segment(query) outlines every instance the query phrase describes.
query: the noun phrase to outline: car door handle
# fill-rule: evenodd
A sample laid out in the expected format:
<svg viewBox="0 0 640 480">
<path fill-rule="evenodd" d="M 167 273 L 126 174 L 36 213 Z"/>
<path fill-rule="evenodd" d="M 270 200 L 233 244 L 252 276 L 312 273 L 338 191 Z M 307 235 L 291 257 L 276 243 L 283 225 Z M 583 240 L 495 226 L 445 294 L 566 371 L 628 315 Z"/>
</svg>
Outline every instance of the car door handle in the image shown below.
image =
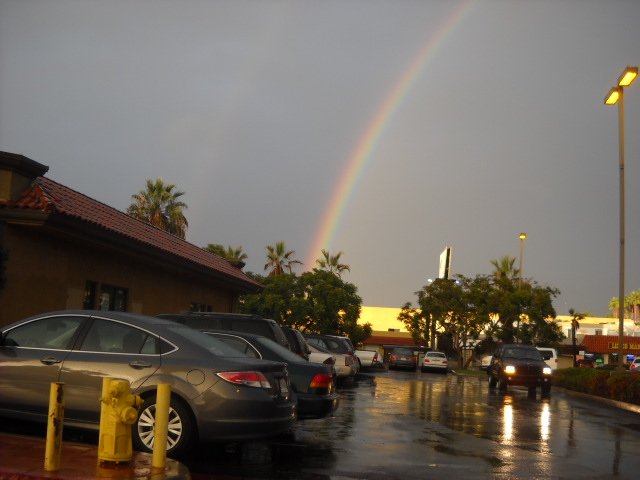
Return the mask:
<svg viewBox="0 0 640 480">
<path fill-rule="evenodd" d="M 135 369 L 139 369 L 148 368 L 152 366 L 151 363 L 143 361 L 137 360 L 129 363 L 130 366 Z"/>
<path fill-rule="evenodd" d="M 62 360 L 59 359 L 54 357 L 45 357 L 40 359 L 41 363 L 48 365 L 51 365 L 61 363 Z"/>
</svg>

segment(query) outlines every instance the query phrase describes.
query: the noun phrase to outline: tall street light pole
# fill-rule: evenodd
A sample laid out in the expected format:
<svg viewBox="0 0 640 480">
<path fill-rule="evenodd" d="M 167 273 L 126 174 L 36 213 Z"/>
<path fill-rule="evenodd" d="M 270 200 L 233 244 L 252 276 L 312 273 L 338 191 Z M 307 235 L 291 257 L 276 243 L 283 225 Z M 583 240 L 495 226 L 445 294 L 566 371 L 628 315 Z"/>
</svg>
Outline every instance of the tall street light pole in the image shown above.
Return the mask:
<svg viewBox="0 0 640 480">
<path fill-rule="evenodd" d="M 519 237 L 520 241 L 520 248 L 519 271 L 519 286 L 521 289 L 522 285 L 523 272 L 524 264 L 524 242 L 527 237 L 526 233 L 522 232 L 524 233 L 520 233 Z"/>
<path fill-rule="evenodd" d="M 604 102 L 607 105 L 613 105 L 618 104 L 619 144 L 620 210 L 619 283 L 619 300 L 618 315 L 619 319 L 618 364 L 617 371 L 624 371 L 623 345 L 624 329 L 624 296 L 625 266 L 625 198 L 624 175 L 624 87 L 628 87 L 634 80 L 638 73 L 638 68 L 629 66 L 622 73 L 618 80 L 617 86 L 612 88 L 607 95 Z"/>
</svg>

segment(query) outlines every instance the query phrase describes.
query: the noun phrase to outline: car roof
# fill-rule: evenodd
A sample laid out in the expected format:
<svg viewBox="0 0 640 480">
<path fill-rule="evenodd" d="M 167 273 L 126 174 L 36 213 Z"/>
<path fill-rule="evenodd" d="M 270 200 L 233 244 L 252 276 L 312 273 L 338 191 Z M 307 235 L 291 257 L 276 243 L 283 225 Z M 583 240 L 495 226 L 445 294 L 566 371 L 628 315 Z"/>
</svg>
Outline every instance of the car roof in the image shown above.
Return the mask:
<svg viewBox="0 0 640 480">
<path fill-rule="evenodd" d="M 77 316 L 82 316 L 96 318 L 105 318 L 119 320 L 137 326 L 141 327 L 153 325 L 175 325 L 175 322 L 151 316 L 128 312 L 95 310 L 67 309 L 69 310 L 60 310 L 45 312 L 22 319 L 9 325 L 3 326 L 2 330 L 8 329 L 15 323 L 21 323 L 24 321 L 34 320 L 47 317 L 68 315 Z"/>
</svg>

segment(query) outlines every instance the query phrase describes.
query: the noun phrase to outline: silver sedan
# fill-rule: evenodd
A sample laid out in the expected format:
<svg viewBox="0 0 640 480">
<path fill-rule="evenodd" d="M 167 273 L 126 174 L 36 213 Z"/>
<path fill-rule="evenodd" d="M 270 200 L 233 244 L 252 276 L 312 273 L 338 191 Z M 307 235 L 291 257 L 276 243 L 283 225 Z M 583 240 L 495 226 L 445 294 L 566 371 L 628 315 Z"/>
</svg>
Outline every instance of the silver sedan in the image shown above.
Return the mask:
<svg viewBox="0 0 640 480">
<path fill-rule="evenodd" d="M 169 383 L 172 391 L 169 422 L 168 455 L 177 456 L 198 440 L 209 441 L 244 440 L 276 435 L 292 428 L 296 419 L 296 402 L 290 391 L 290 382 L 285 364 L 263 360 L 225 357 L 230 348 L 218 340 L 193 329 L 162 319 L 120 312 L 78 310 L 53 312 L 32 317 L 2 328 L 0 344 L 0 416 L 47 422 L 50 383 L 64 381 L 65 425 L 99 429 L 100 400 L 103 378 L 108 376 L 128 380 L 133 393 L 141 396 L 145 401 L 133 430 L 134 449 L 145 451 L 152 450 L 156 390 L 158 383 Z"/>
</svg>

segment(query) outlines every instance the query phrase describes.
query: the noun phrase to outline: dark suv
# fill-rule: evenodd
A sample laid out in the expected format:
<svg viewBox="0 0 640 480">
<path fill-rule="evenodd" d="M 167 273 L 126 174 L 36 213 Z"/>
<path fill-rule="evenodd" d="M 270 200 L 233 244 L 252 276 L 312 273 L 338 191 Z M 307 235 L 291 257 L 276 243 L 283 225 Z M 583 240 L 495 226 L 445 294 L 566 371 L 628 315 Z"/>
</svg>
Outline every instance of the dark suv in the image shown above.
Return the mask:
<svg viewBox="0 0 640 480">
<path fill-rule="evenodd" d="M 294 329 L 290 327 L 281 327 L 290 345 L 292 351 L 297 354 L 306 360 L 310 359 L 309 358 L 310 349 L 306 340 L 301 331 Z"/>
<path fill-rule="evenodd" d="M 520 344 L 506 344 L 499 347 L 492 357 L 491 362 L 487 370 L 489 385 L 490 389 L 497 386 L 500 391 L 506 391 L 508 385 L 527 386 L 529 396 L 535 396 L 537 387 L 541 387 L 541 395 L 546 396 L 550 395 L 552 369 L 547 366 L 538 350 L 532 346 Z"/>
<path fill-rule="evenodd" d="M 177 314 L 160 314 L 156 317 L 172 320 L 198 330 L 225 330 L 252 333 L 270 338 L 285 347 L 291 349 L 291 347 L 281 327 L 272 319 L 264 318 L 258 315 L 220 312 L 189 312 Z"/>
</svg>

